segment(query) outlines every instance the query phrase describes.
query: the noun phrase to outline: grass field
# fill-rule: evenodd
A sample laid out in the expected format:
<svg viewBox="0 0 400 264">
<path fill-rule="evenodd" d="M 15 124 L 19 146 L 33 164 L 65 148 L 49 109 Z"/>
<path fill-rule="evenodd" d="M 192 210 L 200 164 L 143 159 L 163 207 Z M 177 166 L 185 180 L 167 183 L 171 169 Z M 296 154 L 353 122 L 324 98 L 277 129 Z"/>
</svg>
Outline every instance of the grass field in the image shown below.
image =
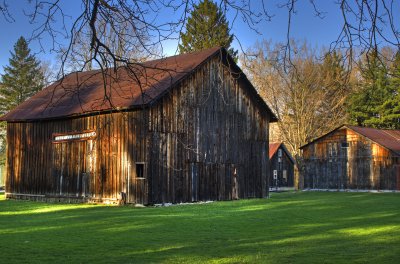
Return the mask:
<svg viewBox="0 0 400 264">
<path fill-rule="evenodd" d="M 383 194 L 369 193 L 322 193 L 303 192 L 272 194 L 271 199 L 256 199 L 193 205 L 185 205 L 157 208 L 141 208 L 92 205 L 76 205 L 50 204 L 20 201 L 7 201 L 0 195 L 0 263 L 159 263 L 200 263 L 204 262 L 221 263 L 399 263 L 400 255 L 400 194 L 387 193 Z"/>
</svg>

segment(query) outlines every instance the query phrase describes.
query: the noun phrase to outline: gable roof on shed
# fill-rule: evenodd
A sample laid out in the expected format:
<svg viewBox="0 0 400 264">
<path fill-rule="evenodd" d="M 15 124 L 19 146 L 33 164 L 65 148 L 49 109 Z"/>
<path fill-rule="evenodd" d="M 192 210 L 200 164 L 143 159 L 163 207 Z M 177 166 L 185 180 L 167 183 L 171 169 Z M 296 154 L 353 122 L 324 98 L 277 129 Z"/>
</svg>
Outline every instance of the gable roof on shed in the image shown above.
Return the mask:
<svg viewBox="0 0 400 264">
<path fill-rule="evenodd" d="M 61 118 L 77 116 L 108 111 L 116 111 L 139 108 L 153 104 L 160 98 L 167 94 L 169 90 L 176 86 L 207 61 L 215 56 L 221 56 L 221 60 L 231 67 L 231 72 L 250 87 L 250 92 L 254 95 L 255 99 L 271 116 L 270 121 L 277 121 L 276 117 L 257 92 L 245 75 L 236 64 L 225 49 L 220 47 L 209 49 L 187 54 L 183 54 L 133 65 L 129 68 L 121 67 L 116 70 L 110 69 L 105 71 L 97 70 L 82 72 L 75 72 L 68 75 L 39 92 L 0 118 L 0 120 L 11 122 Z"/>
<path fill-rule="evenodd" d="M 270 143 L 269 146 L 269 158 L 271 159 L 275 154 L 279 148 L 281 144 L 282 143 Z"/>
<path fill-rule="evenodd" d="M 294 159 L 286 147 L 282 142 L 278 142 L 280 143 L 270 143 L 269 146 L 269 156 L 270 160 L 277 152 L 278 150 L 282 145 L 282 149 L 286 152 L 286 154 L 292 162 L 293 163 L 295 163 L 295 161 Z"/>
<path fill-rule="evenodd" d="M 301 149 L 331 134 L 340 129 L 347 128 L 360 135 L 367 138 L 385 148 L 394 152 L 400 156 L 400 130 L 377 129 L 373 128 L 362 127 L 349 125 L 343 125 L 339 127 L 310 142 L 299 148 Z"/>
</svg>

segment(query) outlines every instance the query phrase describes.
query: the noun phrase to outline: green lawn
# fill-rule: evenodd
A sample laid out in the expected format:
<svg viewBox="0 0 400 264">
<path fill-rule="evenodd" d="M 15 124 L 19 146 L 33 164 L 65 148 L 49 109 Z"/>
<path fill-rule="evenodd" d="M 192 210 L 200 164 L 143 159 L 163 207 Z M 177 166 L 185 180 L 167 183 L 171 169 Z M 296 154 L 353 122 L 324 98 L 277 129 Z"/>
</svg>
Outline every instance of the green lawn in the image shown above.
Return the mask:
<svg viewBox="0 0 400 264">
<path fill-rule="evenodd" d="M 204 262 L 219 263 L 350 263 L 399 263 L 400 253 L 400 194 L 387 193 L 383 194 L 369 193 L 321 193 L 303 192 L 272 194 L 271 199 L 258 199 L 156 208 L 141 208 L 92 205 L 78 205 L 50 204 L 21 201 L 5 201 L 4 195 L 0 195 L 0 263 L 150 263 L 154 262 L 173 263 L 200 263 Z"/>
</svg>

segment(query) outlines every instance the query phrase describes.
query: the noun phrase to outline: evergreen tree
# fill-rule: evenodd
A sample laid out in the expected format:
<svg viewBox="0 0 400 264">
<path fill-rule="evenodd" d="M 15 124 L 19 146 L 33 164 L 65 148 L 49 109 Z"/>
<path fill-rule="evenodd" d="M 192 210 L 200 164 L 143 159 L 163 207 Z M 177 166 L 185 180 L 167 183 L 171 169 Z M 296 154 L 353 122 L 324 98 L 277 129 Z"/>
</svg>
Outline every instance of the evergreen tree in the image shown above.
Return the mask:
<svg viewBox="0 0 400 264">
<path fill-rule="evenodd" d="M 44 84 L 44 77 L 39 65 L 40 63 L 35 57 L 34 55 L 30 54 L 30 50 L 26 41 L 23 37 L 20 37 L 14 46 L 14 50 L 11 54 L 11 58 L 9 60 L 9 66 L 4 67 L 4 73 L 1 77 L 0 96 L 0 114 L 7 112 L 15 107 L 24 101 L 43 88 Z"/>
<path fill-rule="evenodd" d="M 0 90 L 0 115 L 4 114 L 24 101 L 43 88 L 45 82 L 44 77 L 39 65 L 39 61 L 31 54 L 26 41 L 23 37 L 20 37 L 14 47 L 14 52 L 11 52 L 11 57 L 9 60 L 9 66 L 4 67 L 4 73 L 1 77 Z M 4 164 L 5 160 L 6 130 L 5 122 L 0 122 L 0 166 Z"/>
<path fill-rule="evenodd" d="M 179 50 L 180 54 L 219 46 L 225 47 L 234 58 L 237 59 L 237 51 L 230 47 L 233 40 L 233 36 L 230 32 L 229 26 L 226 18 L 222 10 L 213 2 L 209 0 L 204 0 L 197 5 L 196 4 L 187 21 L 186 28 L 186 32 L 180 34 L 182 44 L 179 44 Z"/>
<path fill-rule="evenodd" d="M 386 128 L 400 129 L 400 52 L 397 52 L 395 56 L 394 61 L 391 67 L 389 74 L 389 85 L 388 89 L 390 94 L 381 107 L 381 110 L 383 114 L 383 121 L 385 124 Z"/>
<path fill-rule="evenodd" d="M 393 93 L 390 88 L 387 67 L 379 57 L 378 53 L 376 50 L 367 54 L 364 62 L 361 63 L 361 70 L 362 82 L 357 92 L 350 97 L 349 112 L 351 123 L 361 126 L 380 128 L 386 128 L 390 127 L 385 121 L 386 119 L 385 112 L 383 108 L 384 103 L 390 99 Z"/>
</svg>

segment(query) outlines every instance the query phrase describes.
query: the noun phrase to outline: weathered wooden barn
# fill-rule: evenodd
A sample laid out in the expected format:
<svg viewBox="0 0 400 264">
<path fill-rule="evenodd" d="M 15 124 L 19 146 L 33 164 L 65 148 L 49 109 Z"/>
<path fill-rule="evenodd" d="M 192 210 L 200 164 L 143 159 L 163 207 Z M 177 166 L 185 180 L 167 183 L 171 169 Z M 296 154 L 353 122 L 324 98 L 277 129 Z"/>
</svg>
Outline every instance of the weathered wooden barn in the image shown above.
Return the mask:
<svg viewBox="0 0 400 264">
<path fill-rule="evenodd" d="M 269 149 L 270 169 L 269 184 L 270 188 L 294 187 L 294 169 L 295 161 L 292 156 L 283 143 L 269 143 Z"/>
<path fill-rule="evenodd" d="M 175 56 L 147 62 L 130 68 L 123 67 L 105 72 L 95 71 L 73 73 L 43 90 L 1 118 L 7 122 L 7 161 L 6 194 L 7 198 L 79 201 L 97 201 L 102 202 L 123 200 L 129 203 L 151 204 L 261 197 L 268 196 L 268 144 L 269 124 L 277 119 L 224 48 L 214 48 L 199 52 Z"/>
<path fill-rule="evenodd" d="M 377 190 L 400 190 L 400 130 L 383 130 L 346 125 L 344 125 L 332 131 L 301 147 L 303 159 L 303 164 L 301 172 L 304 179 L 304 188 L 319 189 L 354 189 Z"/>
</svg>

